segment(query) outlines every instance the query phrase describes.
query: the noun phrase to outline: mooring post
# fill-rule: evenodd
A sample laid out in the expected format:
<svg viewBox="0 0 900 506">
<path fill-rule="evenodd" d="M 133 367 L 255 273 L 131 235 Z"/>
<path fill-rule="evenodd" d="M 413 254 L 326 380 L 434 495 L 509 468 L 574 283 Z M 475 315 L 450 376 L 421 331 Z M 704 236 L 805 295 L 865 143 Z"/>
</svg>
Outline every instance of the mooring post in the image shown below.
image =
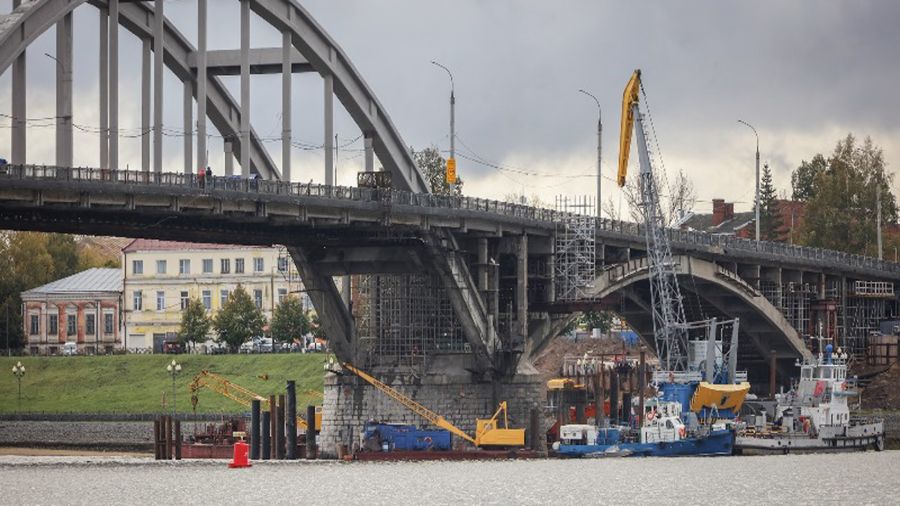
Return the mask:
<svg viewBox="0 0 900 506">
<path fill-rule="evenodd" d="M 164 459 L 167 460 L 171 459 L 173 451 L 172 450 L 172 420 L 171 416 L 167 415 L 164 418 L 165 446 L 164 455 Z"/>
<path fill-rule="evenodd" d="M 619 424 L 619 376 L 616 370 L 614 368 L 610 375 L 610 420 L 615 424 Z"/>
<path fill-rule="evenodd" d="M 251 401 L 251 416 L 250 439 L 250 458 L 257 461 L 260 457 L 260 421 L 261 404 L 260 400 L 256 399 Z"/>
<path fill-rule="evenodd" d="M 181 460 L 182 456 L 182 440 L 181 427 L 180 420 L 175 419 L 174 424 L 174 435 L 175 449 L 174 456 L 175 460 Z"/>
<path fill-rule="evenodd" d="M 269 455 L 269 459 L 277 459 L 277 432 L 278 434 L 277 425 L 278 421 L 276 395 L 270 395 L 269 400 L 270 421 L 269 426 L 269 446 L 270 450 Z"/>
<path fill-rule="evenodd" d="M 315 423 L 315 406 L 311 405 L 307 405 L 307 411 L 306 450 L 306 459 L 315 459 L 317 454 L 316 444 Z"/>
<path fill-rule="evenodd" d="M 162 457 L 160 449 L 161 432 L 160 425 L 161 419 L 158 417 L 153 420 L 154 446 L 154 456 L 155 460 L 161 460 Z"/>
<path fill-rule="evenodd" d="M 271 412 L 269 411 L 262 412 L 261 425 L 261 431 L 262 433 L 260 437 L 261 445 L 261 460 L 270 460 L 270 426 Z"/>
<path fill-rule="evenodd" d="M 639 367 L 638 379 L 639 397 L 639 428 L 642 428 L 644 424 L 645 406 L 644 392 L 646 383 L 646 367 L 645 358 L 646 352 L 644 346 L 641 346 L 640 350 Z"/>
<path fill-rule="evenodd" d="M 295 381 L 289 380 L 286 387 L 287 397 L 287 401 L 285 418 L 286 424 L 287 459 L 294 460 L 297 458 L 296 452 L 297 440 L 296 405 L 296 388 Z M 308 423 L 315 424 L 314 419 Z"/>
<path fill-rule="evenodd" d="M 285 395 L 282 394 L 278 396 L 278 408 L 277 412 L 278 416 L 276 437 L 277 445 L 277 458 L 280 460 L 285 458 Z"/>
</svg>

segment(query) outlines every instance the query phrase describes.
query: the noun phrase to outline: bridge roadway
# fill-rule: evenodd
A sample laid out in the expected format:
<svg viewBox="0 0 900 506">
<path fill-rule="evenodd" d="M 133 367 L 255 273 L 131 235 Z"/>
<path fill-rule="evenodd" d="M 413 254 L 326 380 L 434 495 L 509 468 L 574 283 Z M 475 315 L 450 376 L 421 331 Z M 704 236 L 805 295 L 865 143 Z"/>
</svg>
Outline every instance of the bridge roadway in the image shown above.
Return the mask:
<svg viewBox="0 0 900 506">
<path fill-rule="evenodd" d="M 284 244 L 311 263 L 301 271 L 308 286 L 318 284 L 317 307 L 329 306 L 334 334 L 343 336 L 347 350 L 353 348 L 354 322 L 327 277 L 336 275 L 423 272 L 442 269 L 436 257 L 460 256 L 460 262 L 445 278 L 451 297 L 466 298 L 465 292 L 477 292 L 481 295 L 453 302 L 464 328 L 468 317 L 467 338 L 486 368 L 503 348 L 538 353 L 572 312 L 602 305 L 627 314 L 630 323 L 645 336 L 649 331 L 649 295 L 626 290 L 603 291 L 611 272 L 641 261 L 644 240 L 638 225 L 601 219 L 596 224 L 598 275 L 596 297 L 581 301 L 557 302 L 553 294 L 553 282 L 532 273 L 516 277 L 508 290 L 527 297 L 521 307 L 512 295 L 513 314 L 505 313 L 496 293 L 504 288 L 495 273 L 485 273 L 480 249 L 490 243 L 490 255 L 502 268 L 506 262 L 517 263 L 525 250 L 526 265 L 543 263 L 553 257 L 553 237 L 570 215 L 552 210 L 471 197 L 450 197 L 393 190 L 342 187 L 217 176 L 204 185 L 192 174 L 8 165 L 0 171 L 0 224 L 1 228 L 249 244 Z M 704 299 L 702 315 L 742 313 L 750 320 L 764 314 L 769 324 L 751 339 L 756 361 L 774 349 L 784 360 L 804 352 L 801 336 L 806 329 L 784 329 L 784 319 L 772 318 L 772 307 L 760 293 L 760 281 L 825 284 L 834 279 L 846 292 L 848 280 L 900 281 L 900 265 L 871 258 L 826 250 L 685 231 L 670 230 L 674 253 L 692 258 L 685 271 L 712 272 L 710 280 L 691 274 L 691 283 Z M 726 288 L 716 302 L 710 288 L 696 288 L 697 282 L 713 283 Z M 455 247 L 443 236 L 433 235 L 437 231 L 449 232 Z M 757 323 L 748 320 L 744 325 L 750 334 Z M 503 317 L 513 322 L 501 330 Z M 465 315 L 468 310 L 481 311 L 481 315 Z"/>
</svg>

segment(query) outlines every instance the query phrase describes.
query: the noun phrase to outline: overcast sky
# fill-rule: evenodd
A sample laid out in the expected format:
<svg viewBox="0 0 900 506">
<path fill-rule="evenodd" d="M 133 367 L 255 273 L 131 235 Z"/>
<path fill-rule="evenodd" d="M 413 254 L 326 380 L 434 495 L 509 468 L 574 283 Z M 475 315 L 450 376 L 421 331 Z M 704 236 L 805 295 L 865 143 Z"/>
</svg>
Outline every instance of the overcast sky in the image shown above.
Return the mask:
<svg viewBox="0 0 900 506">
<path fill-rule="evenodd" d="M 603 111 L 604 196 L 618 202 L 620 193 L 613 183 L 617 155 L 622 90 L 633 68 L 641 68 L 664 166 L 670 175 L 682 168 L 698 189 L 697 212 L 710 212 L 712 197 L 736 201 L 738 211 L 752 206 L 754 133 L 736 121 L 743 118 L 759 130 L 761 158 L 772 166 L 778 188 L 789 192 L 791 170 L 817 152 L 828 153 L 846 132 L 870 137 L 884 149 L 889 171 L 895 171 L 900 153 L 899 48 L 900 2 L 888 1 L 734 1 L 648 2 L 468 0 L 308 0 L 301 2 L 342 47 L 383 104 L 408 145 L 449 149 L 448 77 L 428 61 L 437 60 L 453 70 L 457 94 L 457 152 L 496 163 L 503 171 L 460 158 L 458 166 L 467 194 L 499 198 L 512 191 L 538 195 L 551 203 L 555 194 L 594 194 L 597 108 L 591 99 L 577 92 L 582 87 L 599 97 Z M 296 181 L 323 180 L 321 79 L 313 73 L 294 77 L 293 131 L 310 149 L 294 151 Z M 76 10 L 75 124 L 97 126 L 97 10 L 87 5 Z M 54 62 L 42 54 L 56 52 L 52 28 L 28 50 L 28 117 L 54 116 Z M 122 34 L 122 129 L 139 128 L 140 45 L 131 34 Z M 262 137 L 280 136 L 280 76 L 252 77 L 252 121 Z M 238 1 L 210 0 L 210 49 L 238 48 Z M 166 3 L 167 14 L 190 39 L 196 41 L 195 1 L 176 0 Z M 35 127 L 29 133 L 29 161 L 53 163 L 53 129 Z M 181 84 L 171 75 L 166 77 L 166 128 L 181 130 Z M 350 185 L 362 162 L 360 140 L 338 153 L 339 182 Z M 76 164 L 97 165 L 99 141 L 95 135 L 76 131 Z M 252 25 L 252 43 L 259 47 L 280 45 L 280 36 L 257 18 Z M 336 129 L 343 145 L 361 133 L 342 109 L 337 112 Z M 182 140 L 167 136 L 165 165 L 180 171 Z M 122 139 L 122 159 L 132 167 L 140 165 L 140 139 Z M 0 79 L 0 113 L 10 113 L 9 70 Z M 213 167 L 222 166 L 221 139 L 210 144 Z M 0 153 L 9 153 L 8 128 L 0 129 Z M 275 162 L 280 163 L 280 143 L 267 143 Z M 225 79 L 234 96 L 238 96 L 238 77 Z M 1 1 L 0 12 L 9 12 L 9 0 Z"/>
</svg>

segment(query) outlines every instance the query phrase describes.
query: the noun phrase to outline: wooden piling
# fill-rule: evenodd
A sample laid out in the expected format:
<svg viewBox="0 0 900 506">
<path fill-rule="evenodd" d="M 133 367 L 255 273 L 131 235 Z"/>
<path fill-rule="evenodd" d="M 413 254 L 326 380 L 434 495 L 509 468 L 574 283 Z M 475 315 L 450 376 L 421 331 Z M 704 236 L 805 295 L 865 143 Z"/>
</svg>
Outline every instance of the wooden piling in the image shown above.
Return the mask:
<svg viewBox="0 0 900 506">
<path fill-rule="evenodd" d="M 175 419 L 174 424 L 174 441 L 175 447 L 174 456 L 175 460 L 181 460 L 182 456 L 182 442 L 181 425 L 180 420 Z"/>
<path fill-rule="evenodd" d="M 262 433 L 260 437 L 261 445 L 261 460 L 270 460 L 270 432 L 271 424 L 270 426 L 271 415 L 270 411 L 263 411 L 260 425 Z"/>
<path fill-rule="evenodd" d="M 269 399 L 270 417 L 269 435 L 270 443 L 269 441 L 270 450 L 269 455 L 270 459 L 277 459 L 277 446 L 278 448 L 277 435 L 278 431 L 277 426 L 278 421 L 277 410 L 277 400 L 275 395 L 270 395 Z"/>
<path fill-rule="evenodd" d="M 281 460 L 284 459 L 286 454 L 285 449 L 285 396 L 282 394 L 278 396 L 278 402 L 276 432 L 276 453 L 277 459 Z"/>
<path fill-rule="evenodd" d="M 297 441 L 296 404 L 296 390 L 295 381 L 289 380 L 286 387 L 287 397 L 287 401 L 285 417 L 286 425 L 286 458 L 294 461 L 297 457 L 296 453 Z M 314 424 L 314 419 L 308 422 Z"/>
<path fill-rule="evenodd" d="M 154 446 L 154 460 L 161 460 L 162 458 L 161 447 L 160 449 L 161 433 L 160 424 L 161 420 L 158 416 L 153 422 Z"/>
<path fill-rule="evenodd" d="M 307 405 L 307 419 L 308 421 L 306 435 L 306 458 L 311 460 L 316 458 L 317 454 L 317 447 L 315 429 L 315 406 L 311 405 Z"/>
<path fill-rule="evenodd" d="M 261 404 L 260 400 L 256 399 L 251 401 L 251 416 L 250 439 L 250 458 L 257 461 L 260 457 L 260 424 Z"/>
</svg>

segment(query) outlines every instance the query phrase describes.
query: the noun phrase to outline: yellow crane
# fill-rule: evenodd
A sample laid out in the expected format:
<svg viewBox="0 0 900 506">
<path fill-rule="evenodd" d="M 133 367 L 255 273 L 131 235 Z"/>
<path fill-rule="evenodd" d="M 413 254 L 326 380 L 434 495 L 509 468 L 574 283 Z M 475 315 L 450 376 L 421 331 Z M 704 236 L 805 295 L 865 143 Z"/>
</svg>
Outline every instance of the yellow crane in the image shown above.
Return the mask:
<svg viewBox="0 0 900 506">
<path fill-rule="evenodd" d="M 374 377 L 348 363 L 341 363 L 342 367 L 361 378 L 386 395 L 436 426 L 446 430 L 466 440 L 478 447 L 487 446 L 524 446 L 524 429 L 509 429 L 508 423 L 507 405 L 506 401 L 501 402 L 497 410 L 490 419 L 476 419 L 476 434 L 474 438 L 448 421 L 443 417 L 415 401 Z M 503 424 L 502 429 L 498 423 L 498 418 L 501 412 L 503 413 Z"/>
<path fill-rule="evenodd" d="M 268 399 L 219 375 L 203 369 L 193 379 L 190 385 L 190 390 L 192 394 L 192 402 L 196 405 L 197 393 L 201 388 L 206 388 L 226 397 L 248 408 L 250 407 L 253 400 L 259 400 L 263 409 L 270 409 Z M 316 432 L 321 430 L 321 407 L 316 407 L 315 426 Z M 296 420 L 298 429 L 306 430 L 308 426 L 307 420 L 297 415 Z M 322 393 L 307 390 L 302 393 L 309 396 L 323 398 Z"/>
</svg>

